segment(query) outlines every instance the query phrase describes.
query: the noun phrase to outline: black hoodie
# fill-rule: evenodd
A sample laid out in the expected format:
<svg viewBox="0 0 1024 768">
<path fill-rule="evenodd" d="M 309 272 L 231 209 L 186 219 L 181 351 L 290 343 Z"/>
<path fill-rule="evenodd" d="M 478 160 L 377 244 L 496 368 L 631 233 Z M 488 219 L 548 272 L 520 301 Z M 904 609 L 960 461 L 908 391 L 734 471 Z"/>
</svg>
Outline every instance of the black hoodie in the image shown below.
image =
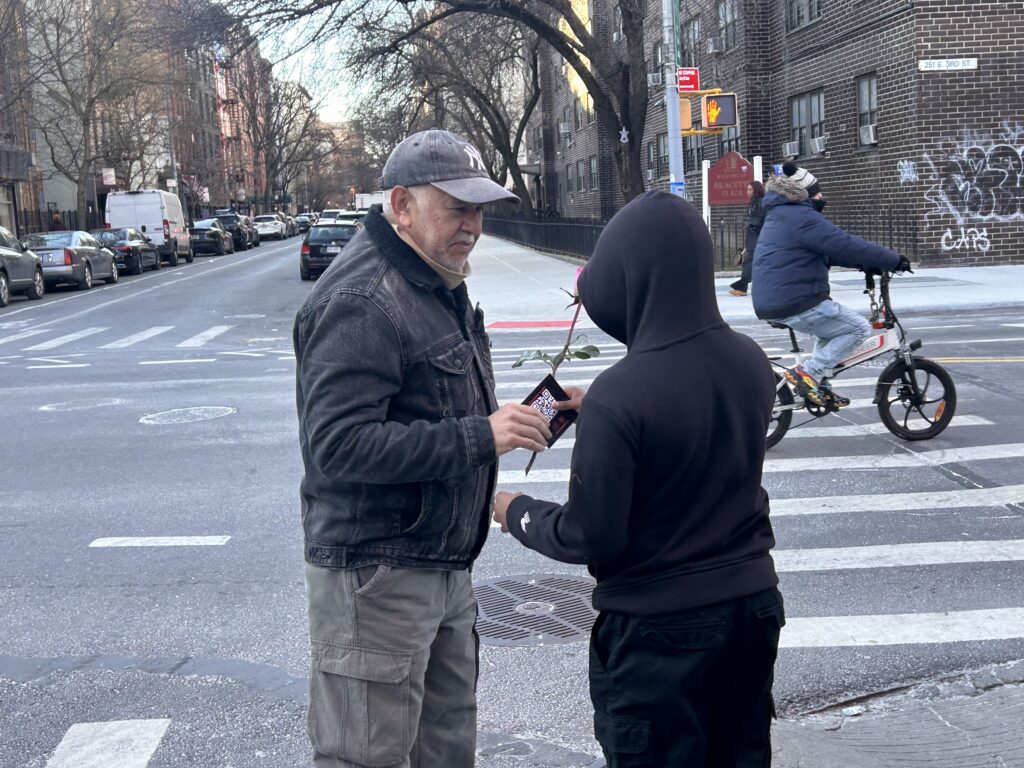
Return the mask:
<svg viewBox="0 0 1024 768">
<path fill-rule="evenodd" d="M 767 494 L 761 486 L 766 434 L 774 401 L 774 378 L 765 355 L 751 339 L 733 331 L 720 317 L 715 294 L 713 246 L 707 229 L 694 207 L 675 196 L 650 191 L 628 204 L 609 222 L 577 284 L 589 317 L 605 332 L 627 345 L 627 356 L 599 375 L 586 395 L 577 424 L 568 500 L 564 506 L 520 495 L 509 505 L 508 526 L 515 537 L 529 547 L 558 561 L 587 564 L 598 582 L 593 599 L 596 609 L 640 615 L 679 611 L 753 594 L 778 584 L 769 550 L 774 545 Z"/>
</svg>

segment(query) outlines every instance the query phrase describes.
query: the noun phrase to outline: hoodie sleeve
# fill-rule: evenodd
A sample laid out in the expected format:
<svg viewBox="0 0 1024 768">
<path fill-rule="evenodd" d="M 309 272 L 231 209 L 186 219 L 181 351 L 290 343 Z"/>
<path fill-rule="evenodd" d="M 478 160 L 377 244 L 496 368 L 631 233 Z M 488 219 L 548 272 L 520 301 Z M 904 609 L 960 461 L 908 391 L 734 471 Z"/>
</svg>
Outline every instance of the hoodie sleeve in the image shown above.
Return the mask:
<svg viewBox="0 0 1024 768">
<path fill-rule="evenodd" d="M 628 543 L 628 527 L 637 455 L 637 441 L 627 428 L 605 407 L 588 399 L 578 421 L 576 442 L 572 456 L 568 501 L 563 505 L 535 499 L 524 495 L 514 499 L 508 509 L 507 522 L 510 532 L 527 547 L 558 561 L 579 564 L 598 564 L 609 561 L 625 550 Z"/>
<path fill-rule="evenodd" d="M 801 246 L 824 256 L 829 265 L 853 268 L 874 268 L 891 271 L 899 264 L 900 258 L 896 252 L 848 233 L 817 213 L 813 225 L 801 228 Z"/>
</svg>

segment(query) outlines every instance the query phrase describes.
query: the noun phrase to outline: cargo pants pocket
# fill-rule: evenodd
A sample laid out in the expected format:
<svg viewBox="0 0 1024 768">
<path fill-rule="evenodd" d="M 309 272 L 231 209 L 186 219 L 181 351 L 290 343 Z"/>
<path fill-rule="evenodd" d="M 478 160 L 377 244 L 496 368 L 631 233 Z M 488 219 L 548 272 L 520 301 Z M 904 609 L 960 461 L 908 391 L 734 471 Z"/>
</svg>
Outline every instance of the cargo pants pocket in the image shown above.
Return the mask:
<svg viewBox="0 0 1024 768">
<path fill-rule="evenodd" d="M 310 688 L 309 731 L 316 754 L 340 758 L 360 765 L 381 767 L 399 764 L 409 756 L 414 735 L 410 712 L 410 673 L 412 657 L 407 654 L 314 642 L 314 666 Z"/>
</svg>

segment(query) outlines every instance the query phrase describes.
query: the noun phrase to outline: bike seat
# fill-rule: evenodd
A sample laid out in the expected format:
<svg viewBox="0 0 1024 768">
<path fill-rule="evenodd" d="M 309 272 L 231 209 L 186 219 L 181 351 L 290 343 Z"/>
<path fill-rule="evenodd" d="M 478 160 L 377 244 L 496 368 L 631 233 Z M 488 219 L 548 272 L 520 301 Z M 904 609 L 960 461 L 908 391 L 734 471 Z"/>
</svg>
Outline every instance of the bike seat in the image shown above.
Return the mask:
<svg viewBox="0 0 1024 768">
<path fill-rule="evenodd" d="M 766 321 L 768 325 L 774 328 L 781 329 L 785 329 L 787 330 L 791 327 L 781 322 L 774 321 L 768 320 L 770 321 Z"/>
</svg>

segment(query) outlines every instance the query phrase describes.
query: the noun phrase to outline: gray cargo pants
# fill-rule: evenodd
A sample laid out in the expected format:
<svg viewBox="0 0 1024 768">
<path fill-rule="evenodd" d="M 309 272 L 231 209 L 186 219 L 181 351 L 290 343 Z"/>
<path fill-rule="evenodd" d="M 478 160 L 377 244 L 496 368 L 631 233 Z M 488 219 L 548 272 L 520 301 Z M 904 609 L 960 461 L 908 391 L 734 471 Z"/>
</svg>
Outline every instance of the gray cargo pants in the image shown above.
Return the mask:
<svg viewBox="0 0 1024 768">
<path fill-rule="evenodd" d="M 478 641 L 475 633 L 476 603 L 469 572 L 399 568 L 383 565 L 341 570 L 305 564 L 312 658 L 308 726 L 317 768 L 469 768 L 474 765 L 476 733 L 476 680 L 478 668 Z"/>
</svg>

